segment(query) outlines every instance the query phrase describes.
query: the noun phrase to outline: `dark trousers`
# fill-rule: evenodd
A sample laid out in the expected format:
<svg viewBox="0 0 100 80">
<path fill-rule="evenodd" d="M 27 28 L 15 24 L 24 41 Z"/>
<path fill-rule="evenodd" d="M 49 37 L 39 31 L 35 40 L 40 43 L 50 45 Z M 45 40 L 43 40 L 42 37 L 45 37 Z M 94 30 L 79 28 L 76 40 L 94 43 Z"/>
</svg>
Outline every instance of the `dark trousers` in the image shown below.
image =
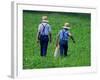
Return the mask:
<svg viewBox="0 0 100 80">
<path fill-rule="evenodd" d="M 60 43 L 60 55 L 62 56 L 64 56 L 62 55 L 67 56 L 68 46 L 68 41 L 66 41 L 60 40 L 59 45 Z"/>
<path fill-rule="evenodd" d="M 49 39 L 47 35 L 40 35 L 40 44 L 41 52 L 41 56 L 46 56 L 47 52 L 48 43 Z"/>
</svg>

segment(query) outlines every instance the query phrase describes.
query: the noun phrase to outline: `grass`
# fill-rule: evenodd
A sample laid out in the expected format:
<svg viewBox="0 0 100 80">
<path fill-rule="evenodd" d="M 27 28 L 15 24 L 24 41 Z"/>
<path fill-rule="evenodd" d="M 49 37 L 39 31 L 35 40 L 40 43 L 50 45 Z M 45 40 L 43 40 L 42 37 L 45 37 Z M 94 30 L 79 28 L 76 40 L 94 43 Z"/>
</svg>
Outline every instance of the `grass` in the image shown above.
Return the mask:
<svg viewBox="0 0 100 80">
<path fill-rule="evenodd" d="M 30 69 L 43 68 L 47 68 L 64 67 L 72 67 L 90 66 L 91 64 L 91 58 L 90 49 L 91 47 L 90 42 L 91 26 L 90 28 L 91 19 L 90 14 L 80 13 L 67 13 L 47 12 L 29 11 L 23 11 L 23 69 Z M 76 41 L 76 42 L 74 45 L 71 39 L 69 39 L 69 45 L 68 56 L 66 57 L 60 58 L 62 57 L 54 58 L 55 44 L 56 36 L 60 29 L 62 29 L 62 27 L 65 22 L 69 22 L 71 25 L 71 30 L 70 30 L 74 37 Z M 51 44 L 49 43 L 47 55 L 47 57 L 41 57 L 40 54 L 40 46 L 36 41 L 36 37 L 38 26 L 41 21 L 41 16 L 44 16 L 42 15 L 47 15 L 49 20 L 49 22 L 52 27 L 52 42 Z"/>
</svg>

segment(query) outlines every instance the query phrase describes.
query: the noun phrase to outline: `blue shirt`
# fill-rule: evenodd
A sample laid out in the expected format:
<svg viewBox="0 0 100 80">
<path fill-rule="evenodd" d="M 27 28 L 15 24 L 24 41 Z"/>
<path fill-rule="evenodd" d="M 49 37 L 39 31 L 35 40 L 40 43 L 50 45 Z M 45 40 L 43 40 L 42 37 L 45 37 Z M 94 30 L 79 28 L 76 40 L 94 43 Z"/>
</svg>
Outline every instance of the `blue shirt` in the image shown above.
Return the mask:
<svg viewBox="0 0 100 80">
<path fill-rule="evenodd" d="M 41 23 L 40 25 L 39 23 L 38 30 L 39 31 L 41 35 L 49 35 L 50 32 L 51 34 L 51 26 L 47 23 Z"/>
<path fill-rule="evenodd" d="M 64 29 L 62 29 L 61 31 L 60 29 L 59 36 L 60 36 L 60 40 L 67 40 L 68 42 L 69 35 L 69 31 Z"/>
</svg>

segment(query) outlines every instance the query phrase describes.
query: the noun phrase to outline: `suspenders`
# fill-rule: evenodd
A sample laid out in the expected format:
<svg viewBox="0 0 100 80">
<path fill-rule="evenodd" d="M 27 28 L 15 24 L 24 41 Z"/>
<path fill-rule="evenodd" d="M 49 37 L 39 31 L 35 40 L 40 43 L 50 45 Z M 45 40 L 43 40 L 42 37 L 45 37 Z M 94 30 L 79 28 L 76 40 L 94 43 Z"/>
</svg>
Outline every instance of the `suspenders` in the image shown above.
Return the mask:
<svg viewBox="0 0 100 80">
<path fill-rule="evenodd" d="M 65 38 L 65 31 L 62 31 L 63 35 L 63 41 Z"/>
<path fill-rule="evenodd" d="M 43 34 L 45 35 L 45 28 L 47 24 L 43 25 L 42 23 L 43 28 L 42 33 Z"/>
<path fill-rule="evenodd" d="M 63 36 L 62 39 L 65 40 L 67 40 L 65 39 L 69 36 L 65 36 L 68 34 L 64 31 L 62 31 Z"/>
</svg>

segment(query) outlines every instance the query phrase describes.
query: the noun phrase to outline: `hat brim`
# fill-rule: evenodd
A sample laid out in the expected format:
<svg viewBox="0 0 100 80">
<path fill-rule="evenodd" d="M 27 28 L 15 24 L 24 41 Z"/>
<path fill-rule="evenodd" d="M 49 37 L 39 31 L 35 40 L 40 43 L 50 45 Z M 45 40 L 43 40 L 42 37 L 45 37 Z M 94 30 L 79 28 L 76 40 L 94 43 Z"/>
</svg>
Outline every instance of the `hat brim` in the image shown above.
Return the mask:
<svg viewBox="0 0 100 80">
<path fill-rule="evenodd" d="M 50 22 L 47 20 L 42 20 L 42 22 Z"/>
<path fill-rule="evenodd" d="M 62 28 L 66 29 L 70 29 L 70 27 L 63 26 L 65 27 Z"/>
</svg>

